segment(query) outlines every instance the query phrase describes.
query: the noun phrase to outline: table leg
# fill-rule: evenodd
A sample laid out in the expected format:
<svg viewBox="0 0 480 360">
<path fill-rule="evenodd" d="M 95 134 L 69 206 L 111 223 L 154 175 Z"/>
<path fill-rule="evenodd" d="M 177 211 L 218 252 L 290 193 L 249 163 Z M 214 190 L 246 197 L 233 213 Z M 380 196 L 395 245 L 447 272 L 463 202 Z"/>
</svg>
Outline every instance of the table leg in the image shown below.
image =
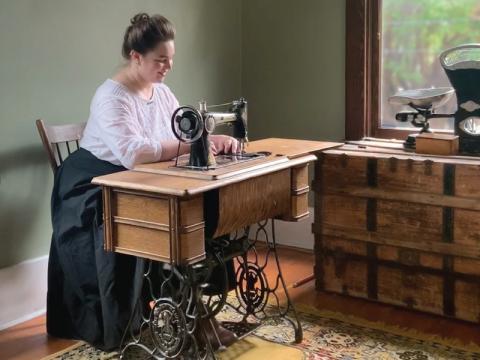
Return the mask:
<svg viewBox="0 0 480 360">
<path fill-rule="evenodd" d="M 259 321 L 275 317 L 280 317 L 285 319 L 292 324 L 295 334 L 295 342 L 300 343 L 303 338 L 303 331 L 296 311 L 288 291 L 281 269 L 279 258 L 277 253 L 275 233 L 275 223 L 273 219 L 271 220 L 271 237 L 269 237 L 266 228 L 268 220 L 259 223 L 259 227 L 255 235 L 255 239 L 249 241 L 246 251 L 237 257 L 237 261 L 239 265 L 236 272 L 236 294 L 239 304 L 228 304 L 233 307 L 240 313 L 244 315 L 244 320 L 251 315 Z M 260 237 L 264 237 L 267 245 L 267 249 L 265 258 L 259 258 L 256 248 L 256 244 Z M 269 283 L 264 270 L 273 262 L 277 272 L 273 285 Z M 282 302 L 279 296 L 281 291 L 285 293 L 286 303 Z"/>
<path fill-rule="evenodd" d="M 236 310 L 243 318 L 240 327 L 244 329 L 252 329 L 247 320 L 251 316 L 259 322 L 272 318 L 283 318 L 292 324 L 295 336 L 295 342 L 300 343 L 303 338 L 302 328 L 282 274 L 279 258 L 277 253 L 274 220 L 271 220 L 271 236 L 268 236 L 266 228 L 268 220 L 261 222 L 253 240 L 248 238 L 248 227 L 241 236 L 234 235 L 234 239 L 222 238 L 211 240 L 206 260 L 192 265 L 178 266 L 158 263 L 158 270 L 151 260 L 144 275 L 145 291 L 138 301 L 122 341 L 121 359 L 131 347 L 137 347 L 148 353 L 152 359 L 163 359 L 190 358 L 203 360 L 216 358 L 205 331 L 213 334 L 221 344 L 213 324 L 209 327 L 207 323 L 227 305 Z M 229 284 L 225 262 L 234 258 L 239 264 L 235 272 L 235 292 L 238 303 L 233 305 L 228 299 Z M 208 282 L 213 271 L 223 272 L 224 276 L 223 287 Z M 267 247 L 265 257 L 259 258 L 255 245 L 263 234 Z M 272 263 L 276 268 L 277 274 L 272 284 L 267 280 L 265 269 Z M 141 314 L 140 326 L 134 326 L 133 320 Z M 279 299 L 282 291 L 285 295 L 286 301 Z M 144 299 L 147 293 L 149 300 Z"/>
<path fill-rule="evenodd" d="M 145 293 L 139 298 L 124 335 L 121 346 L 121 359 L 125 357 L 129 349 L 137 347 L 147 353 L 152 358 L 157 360 L 182 358 L 203 359 L 216 359 L 212 348 L 203 329 L 200 325 L 201 314 L 204 310 L 201 305 L 201 298 L 194 272 L 191 267 L 182 267 L 158 263 L 158 269 L 153 262 L 149 261 L 144 277 L 144 284 L 149 300 L 145 299 Z M 140 315 L 141 319 L 139 327 L 134 325 L 135 319 Z"/>
</svg>

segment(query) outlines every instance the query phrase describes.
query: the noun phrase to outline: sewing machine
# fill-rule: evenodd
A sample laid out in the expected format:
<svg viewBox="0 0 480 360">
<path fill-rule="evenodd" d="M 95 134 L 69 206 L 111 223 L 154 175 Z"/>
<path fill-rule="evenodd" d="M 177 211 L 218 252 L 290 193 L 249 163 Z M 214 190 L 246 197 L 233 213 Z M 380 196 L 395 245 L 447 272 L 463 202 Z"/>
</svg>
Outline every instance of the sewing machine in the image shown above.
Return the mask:
<svg viewBox="0 0 480 360">
<path fill-rule="evenodd" d="M 139 298 L 131 319 L 139 319 L 141 331 L 130 323 L 121 347 L 121 358 L 132 348 L 139 348 L 155 359 L 173 358 L 216 359 L 205 331 L 213 332 L 213 328 L 204 328 L 200 320 L 216 316 L 224 305 L 233 308 L 243 320 L 229 326 L 235 332 L 235 326 L 244 329 L 270 319 L 280 318 L 289 322 L 293 329 L 292 340 L 298 343 L 302 340 L 302 328 L 282 274 L 276 250 L 274 219 L 295 222 L 308 217 L 308 166 L 322 150 L 340 145 L 336 143 L 288 139 L 266 139 L 250 142 L 249 151 L 271 154 L 258 159 L 216 169 L 199 170 L 174 166 L 173 161 L 137 165 L 135 169 L 93 178 L 93 183 L 102 186 L 103 200 L 105 249 L 146 259 L 148 264 L 145 274 L 143 297 Z M 209 274 L 216 270 L 225 273 L 225 261 L 235 259 L 235 293 L 232 299 L 228 297 L 228 285 L 221 288 L 218 294 L 210 295 L 206 292 Z M 204 117 L 198 114 L 183 116 L 178 122 L 187 141 L 199 137 L 197 127 L 203 125 Z M 170 271 L 152 276 L 152 265 L 156 261 L 170 266 Z M 267 243 L 265 256 L 258 256 L 256 245 L 258 239 Z M 264 271 L 267 266 L 276 269 L 277 275 L 269 280 Z M 249 225 L 258 223 L 258 229 L 249 236 Z M 154 281 L 159 285 L 160 293 L 155 292 L 151 285 Z M 199 329 L 202 341 L 198 341 L 195 329 Z M 270 219 L 271 232 L 267 232 L 267 219 Z M 154 306 L 145 308 L 147 303 Z"/>
<path fill-rule="evenodd" d="M 173 113 L 171 122 L 172 126 L 172 130 L 177 139 L 186 143 L 191 144 L 191 148 L 188 160 L 184 157 L 178 157 L 175 166 L 199 170 L 213 169 L 251 160 L 265 155 L 258 153 L 245 153 L 245 145 L 248 141 L 247 118 L 247 103 L 243 97 L 230 103 L 210 106 L 210 108 L 222 107 L 229 106 L 225 112 L 214 112 L 209 110 L 205 101 L 200 101 L 198 110 L 191 106 L 181 106 Z M 214 156 L 210 148 L 209 136 L 217 126 L 226 124 L 233 127 L 233 136 L 239 141 L 240 147 L 238 154 Z"/>
<path fill-rule="evenodd" d="M 403 111 L 396 114 L 396 119 L 403 122 L 410 121 L 414 126 L 422 128 L 420 132 L 430 132 L 429 125 L 429 120 L 433 118 L 455 118 L 454 133 L 459 136 L 460 152 L 470 154 L 480 154 L 480 44 L 467 44 L 452 48 L 445 51 L 440 55 L 440 62 L 453 87 L 410 90 L 401 91 L 388 99 L 391 104 L 404 105 L 410 106 L 415 111 Z M 435 110 L 448 101 L 455 92 L 457 96 L 457 112 L 449 114 L 435 114 Z M 408 137 L 404 144 L 405 148 L 415 148 L 415 134 Z"/>
</svg>

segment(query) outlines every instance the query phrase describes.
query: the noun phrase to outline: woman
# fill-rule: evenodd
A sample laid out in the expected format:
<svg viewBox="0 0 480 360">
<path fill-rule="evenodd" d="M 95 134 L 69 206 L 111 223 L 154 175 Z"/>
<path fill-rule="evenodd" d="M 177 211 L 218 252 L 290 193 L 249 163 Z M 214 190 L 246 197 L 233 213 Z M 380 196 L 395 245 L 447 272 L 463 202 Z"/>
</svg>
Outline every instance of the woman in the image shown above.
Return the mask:
<svg viewBox="0 0 480 360">
<path fill-rule="evenodd" d="M 177 155 L 178 143 L 171 130 L 170 123 L 171 115 L 178 106 L 178 101 L 163 81 L 173 65 L 175 29 L 167 19 L 159 15 L 151 16 L 143 13 L 135 15 L 125 33 L 121 52 L 127 63 L 112 79 L 107 79 L 97 90 L 92 100 L 88 122 L 78 151 L 69 156 L 56 173 L 52 199 L 52 215 L 53 231 L 49 262 L 47 305 L 47 333 L 58 337 L 82 339 L 101 349 L 110 350 L 118 347 L 129 317 L 141 291 L 143 260 L 121 254 L 107 253 L 103 250 L 103 230 L 101 188 L 90 184 L 93 177 L 133 168 L 136 164 L 150 162 L 169 160 Z M 235 139 L 222 135 L 211 135 L 212 151 L 216 153 L 237 152 L 238 144 Z M 182 143 L 179 149 L 181 154 L 189 152 L 189 145 Z"/>
</svg>

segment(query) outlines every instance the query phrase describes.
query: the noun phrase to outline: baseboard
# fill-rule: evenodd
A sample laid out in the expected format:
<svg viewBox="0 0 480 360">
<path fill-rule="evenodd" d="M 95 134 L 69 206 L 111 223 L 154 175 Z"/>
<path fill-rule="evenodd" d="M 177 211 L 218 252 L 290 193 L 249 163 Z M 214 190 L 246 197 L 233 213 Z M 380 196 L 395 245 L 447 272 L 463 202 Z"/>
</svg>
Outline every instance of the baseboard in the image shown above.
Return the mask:
<svg viewBox="0 0 480 360">
<path fill-rule="evenodd" d="M 276 243 L 282 245 L 299 248 L 313 250 L 314 244 L 314 237 L 312 231 L 313 216 L 314 210 L 313 208 L 309 208 L 310 216 L 297 222 L 275 221 L 275 227 Z M 252 225 L 250 232 L 249 237 L 253 239 L 258 228 L 258 225 Z M 271 237 L 271 226 L 269 223 L 266 228 L 268 236 Z M 262 236 L 258 238 L 262 241 Z"/>
<path fill-rule="evenodd" d="M 45 313 L 46 305 L 48 256 L 44 256 L 37 258 L 28 260 L 7 268 L 0 269 L 0 330 L 7 328 L 28 320 Z"/>
</svg>

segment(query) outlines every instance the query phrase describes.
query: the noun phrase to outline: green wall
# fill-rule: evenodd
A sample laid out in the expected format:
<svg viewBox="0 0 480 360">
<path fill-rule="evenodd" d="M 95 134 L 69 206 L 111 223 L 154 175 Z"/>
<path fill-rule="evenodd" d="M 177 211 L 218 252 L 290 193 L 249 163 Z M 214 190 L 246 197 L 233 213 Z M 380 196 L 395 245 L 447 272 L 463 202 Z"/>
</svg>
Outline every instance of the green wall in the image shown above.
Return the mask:
<svg viewBox="0 0 480 360">
<path fill-rule="evenodd" d="M 242 90 L 249 103 L 249 128 L 253 138 L 275 137 L 298 138 L 316 140 L 339 140 L 344 138 L 344 122 L 345 4 L 345 0 L 243 0 L 242 5 Z"/>
<path fill-rule="evenodd" d="M 49 201 L 53 179 L 34 124 L 35 119 L 42 118 L 49 123 L 66 123 L 84 121 L 88 118 L 89 104 L 96 87 L 115 72 L 122 63 L 120 49 L 123 32 L 133 14 L 140 11 L 163 14 L 177 26 L 175 67 L 166 81 L 182 104 L 194 104 L 202 98 L 213 104 L 245 96 L 249 103 L 249 131 L 252 139 L 275 136 L 295 138 L 340 140 L 344 133 L 344 56 L 345 0 L 132 0 L 126 1 L 104 0 L 0 0 L 0 135 L 0 268 L 12 265 L 24 260 L 47 254 L 51 235 Z"/>
<path fill-rule="evenodd" d="M 53 179 L 34 124 L 35 119 L 41 118 L 50 123 L 64 123 L 84 121 L 88 118 L 90 101 L 97 86 L 114 73 L 122 63 L 120 52 L 123 33 L 131 18 L 136 12 L 162 13 L 177 26 L 176 55 L 173 70 L 166 81 L 182 104 L 194 104 L 202 98 L 213 104 L 240 97 L 241 81 L 241 3 L 237 0 L 138 0 L 134 1 L 96 0 L 0 0 L 0 264 L 0 268 L 48 253 L 51 233 L 49 201 Z"/>
</svg>

